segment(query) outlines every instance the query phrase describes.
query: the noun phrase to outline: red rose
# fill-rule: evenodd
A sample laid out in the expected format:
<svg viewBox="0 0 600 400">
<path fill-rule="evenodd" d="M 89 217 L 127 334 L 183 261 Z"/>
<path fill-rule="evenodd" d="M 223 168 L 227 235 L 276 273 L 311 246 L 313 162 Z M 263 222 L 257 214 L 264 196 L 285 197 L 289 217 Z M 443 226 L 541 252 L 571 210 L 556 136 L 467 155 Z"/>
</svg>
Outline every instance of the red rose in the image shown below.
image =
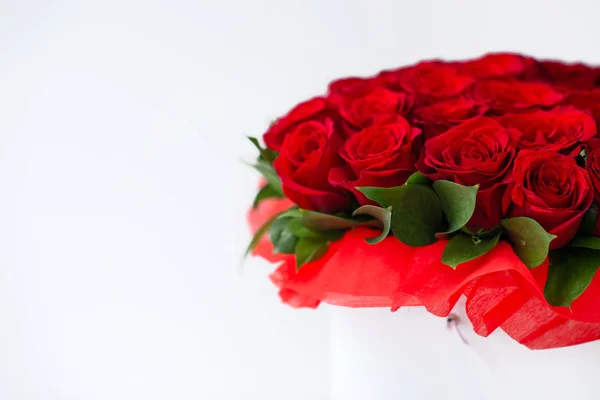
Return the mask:
<svg viewBox="0 0 600 400">
<path fill-rule="evenodd" d="M 565 100 L 565 103 L 572 105 L 578 109 L 590 112 L 595 119 L 597 127 L 600 126 L 600 87 L 592 90 L 587 91 L 583 90 L 570 93 Z"/>
<path fill-rule="evenodd" d="M 591 67 L 581 63 L 571 64 L 555 61 L 541 61 L 540 66 L 542 79 L 550 83 L 554 86 L 564 90 L 585 89 L 593 89 L 600 77 L 600 69 Z"/>
<path fill-rule="evenodd" d="M 452 65 L 434 61 L 429 61 L 420 63 L 414 66 L 400 69 L 395 71 L 385 71 L 380 74 L 379 78 L 386 82 L 386 85 L 392 87 L 398 87 L 407 92 L 416 95 L 421 102 L 427 102 L 436 99 L 452 97 L 462 93 L 474 83 L 474 79 L 470 76 L 459 73 Z"/>
<path fill-rule="evenodd" d="M 586 149 L 587 158 L 586 159 L 586 168 L 590 176 L 590 177 L 594 191 L 595 198 L 597 202 L 600 202 L 600 139 L 594 139 L 587 144 Z"/>
<path fill-rule="evenodd" d="M 568 106 L 561 106 L 548 111 L 536 110 L 521 114 L 506 114 L 498 120 L 505 127 L 518 129 L 523 133 L 519 145 L 520 149 L 527 149 L 550 150 L 574 157 L 580 154 L 583 144 L 591 140 L 596 135 L 596 125 L 594 119 L 587 113 Z"/>
<path fill-rule="evenodd" d="M 269 128 L 262 138 L 269 149 L 279 151 L 286 136 L 296 127 L 301 123 L 312 120 L 323 121 L 327 118 L 331 118 L 334 114 L 328 107 L 326 100 L 321 97 L 316 97 L 295 106 L 289 113 L 282 117 L 277 119 Z"/>
<path fill-rule="evenodd" d="M 373 126 L 366 128 L 350 137 L 339 152 L 347 164 L 342 167 L 332 169 L 329 176 L 329 181 L 335 186 L 342 187 L 352 191 L 360 204 L 375 204 L 354 188 L 363 186 L 390 187 L 402 185 L 415 170 L 416 159 L 412 150 L 414 140 L 422 132 L 418 129 L 410 126 L 406 120 L 398 115 L 374 120 Z"/>
<path fill-rule="evenodd" d="M 483 56 L 477 59 L 463 62 L 458 65 L 458 69 L 464 73 L 479 78 L 483 78 L 518 77 L 522 75 L 535 64 L 535 60 L 517 54 L 505 53 L 492 53 Z"/>
<path fill-rule="evenodd" d="M 274 162 L 274 167 L 282 182 L 284 194 L 291 200 L 302 208 L 329 213 L 343 211 L 349 204 L 349 197 L 343 192 L 329 184 L 327 174 L 330 169 L 339 165 L 341 161 L 338 155 L 341 140 L 334 131 L 333 122 L 327 118 L 324 122 L 311 121 L 300 124 L 286 136 L 280 154 Z"/>
<path fill-rule="evenodd" d="M 406 113 L 411 105 L 410 98 L 405 94 L 392 91 L 381 87 L 377 87 L 360 96 L 345 99 L 339 107 L 339 113 L 353 128 L 362 128 L 371 124 L 375 118 L 383 117 L 393 115 L 402 115 Z"/>
<path fill-rule="evenodd" d="M 467 120 L 484 114 L 487 108 L 478 102 L 458 97 L 442 101 L 425 106 L 419 107 L 413 110 L 413 118 L 418 124 L 422 126 L 424 136 L 427 140 L 440 134 L 443 133 L 453 126 L 457 125 Z"/>
<path fill-rule="evenodd" d="M 444 179 L 468 186 L 480 185 L 477 197 L 477 208 L 468 226 L 474 228 L 491 229 L 497 225 L 502 216 L 502 196 L 510 176 L 509 171 L 515 155 L 520 134 L 517 130 L 504 128 L 496 121 L 487 117 L 477 117 L 452 128 L 446 132 L 427 141 L 417 165 L 419 171 L 434 180 Z"/>
<path fill-rule="evenodd" d="M 487 80 L 477 82 L 473 93 L 476 99 L 481 101 L 490 107 L 495 112 L 500 113 L 520 111 L 537 106 L 546 107 L 552 106 L 563 100 L 563 95 L 557 92 L 550 86 L 543 83 L 535 82 L 525 82 L 513 80 Z"/>
<path fill-rule="evenodd" d="M 382 87 L 381 82 L 375 78 L 350 77 L 344 78 L 331 82 L 328 87 L 328 99 L 331 104 L 341 105 L 352 99 L 366 95 L 370 91 L 378 87 Z"/>
<path fill-rule="evenodd" d="M 574 158 L 548 151 L 522 150 L 515 159 L 512 180 L 503 200 L 503 207 L 510 217 L 525 216 L 535 220 L 550 233 L 558 236 L 550 244 L 551 250 L 565 245 L 576 235 L 585 212 L 592 203 L 594 195 L 589 176 L 586 170 L 578 166 Z"/>
</svg>

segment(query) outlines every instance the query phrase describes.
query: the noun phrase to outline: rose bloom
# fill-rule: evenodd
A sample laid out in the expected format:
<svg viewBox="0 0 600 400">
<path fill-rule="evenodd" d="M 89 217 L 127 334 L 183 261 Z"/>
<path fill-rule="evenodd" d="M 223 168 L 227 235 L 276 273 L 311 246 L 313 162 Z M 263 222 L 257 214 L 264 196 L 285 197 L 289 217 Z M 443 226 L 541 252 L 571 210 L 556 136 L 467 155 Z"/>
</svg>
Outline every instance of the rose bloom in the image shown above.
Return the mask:
<svg viewBox="0 0 600 400">
<path fill-rule="evenodd" d="M 557 61 L 548 60 L 540 62 L 540 74 L 543 80 L 550 82 L 553 86 L 566 91 L 578 89 L 593 89 L 600 78 L 600 68 L 594 68 L 580 63 L 570 64 Z"/>
<path fill-rule="evenodd" d="M 370 77 L 365 78 L 363 77 L 348 77 L 333 81 L 329 84 L 327 97 L 329 102 L 338 106 L 348 102 L 349 100 L 364 96 L 369 92 L 375 89 L 383 86 L 382 82 L 376 78 Z"/>
<path fill-rule="evenodd" d="M 340 100 L 339 113 L 350 126 L 349 130 L 359 130 L 372 124 L 375 118 L 393 115 L 405 115 L 412 105 L 411 98 L 404 93 L 395 92 L 382 87 L 377 87 L 358 96 L 354 96 L 350 95 Z"/>
<path fill-rule="evenodd" d="M 329 180 L 332 185 L 344 188 L 352 192 L 360 204 L 375 204 L 358 191 L 356 187 L 370 186 L 381 187 L 390 187 L 402 185 L 415 170 L 416 157 L 413 151 L 415 138 L 421 133 L 420 129 L 411 127 L 405 119 L 399 116 L 377 118 L 371 127 L 366 128 L 350 137 L 341 149 L 340 153 L 346 164 L 330 171 Z"/>
<path fill-rule="evenodd" d="M 448 130 L 444 133 L 427 141 L 417 164 L 417 169 L 426 176 L 434 180 L 444 179 L 466 186 L 479 185 L 476 210 L 469 224 L 470 229 L 490 229 L 497 226 L 502 216 L 502 196 L 506 188 L 506 184 L 510 179 L 511 164 L 516 154 L 516 148 L 521 135 L 518 130 L 505 128 L 496 121 L 487 117 L 476 117 Z"/>
<path fill-rule="evenodd" d="M 563 99 L 563 95 L 555 90 L 550 86 L 544 83 L 538 82 L 526 82 L 514 80 L 486 80 L 482 81 L 478 81 L 474 88 L 473 93 L 474 98 L 484 103 L 493 111 L 498 114 L 509 112 L 517 112 L 538 106 L 543 107 L 549 107 L 558 103 Z"/>
<path fill-rule="evenodd" d="M 329 213 L 344 211 L 350 205 L 350 197 L 342 190 L 333 187 L 328 181 L 327 177 L 329 170 L 341 164 L 341 160 L 338 154 L 342 140 L 334 130 L 333 122 L 326 118 L 323 122 L 313 121 L 305 122 L 299 125 L 285 137 L 279 156 L 275 159 L 274 167 L 282 182 L 284 194 L 301 208 Z"/>
<path fill-rule="evenodd" d="M 578 109 L 582 110 L 587 111 L 593 116 L 596 122 L 597 127 L 600 126 L 600 87 L 592 90 L 584 90 L 571 92 L 567 97 L 564 102 L 564 103 L 572 105 Z"/>
<path fill-rule="evenodd" d="M 522 149 L 537 149 L 550 150 L 574 157 L 580 154 L 582 147 L 596 135 L 596 125 L 594 119 L 587 113 L 569 106 L 561 106 L 548 111 L 536 110 L 520 114 L 507 114 L 498 119 L 501 124 L 506 127 L 519 129 L 523 135 L 518 146 Z"/>
<path fill-rule="evenodd" d="M 386 86 L 397 90 L 401 90 L 414 95 L 418 103 L 423 104 L 458 95 L 464 92 L 474 83 L 474 79 L 470 76 L 459 73 L 456 68 L 447 63 L 435 61 L 426 61 L 413 66 L 390 71 L 383 71 L 378 75 L 378 79 L 384 82 Z"/>
<path fill-rule="evenodd" d="M 284 116 L 276 120 L 269 128 L 263 136 L 263 140 L 269 149 L 279 151 L 286 136 L 297 127 L 301 123 L 313 120 L 322 122 L 326 119 L 336 119 L 336 113 L 328 107 L 327 101 L 321 97 L 316 97 L 299 104 Z"/>
<path fill-rule="evenodd" d="M 424 106 L 418 107 L 413 110 L 413 119 L 418 125 L 422 127 L 423 133 L 426 140 L 443 133 L 453 126 L 455 126 L 467 120 L 484 114 L 487 109 L 487 107 L 478 102 L 460 97 L 457 97 Z"/>
<path fill-rule="evenodd" d="M 463 73 L 479 78 L 493 78 L 510 77 L 517 78 L 527 73 L 536 63 L 534 59 L 516 54 L 508 53 L 491 53 L 474 60 L 457 63 L 457 68 Z"/>
<path fill-rule="evenodd" d="M 586 170 L 578 166 L 574 158 L 549 151 L 531 150 L 522 150 L 515 159 L 513 176 L 503 200 L 503 210 L 511 217 L 523 216 L 534 219 L 548 232 L 558 237 L 550 243 L 550 248 L 554 249 L 565 245 L 576 235 L 585 212 L 592 203 L 594 195 L 589 175 Z"/>
<path fill-rule="evenodd" d="M 586 147 L 586 168 L 590 176 L 590 177 L 594 191 L 596 202 L 600 202 L 600 139 L 597 138 L 589 142 Z"/>
</svg>

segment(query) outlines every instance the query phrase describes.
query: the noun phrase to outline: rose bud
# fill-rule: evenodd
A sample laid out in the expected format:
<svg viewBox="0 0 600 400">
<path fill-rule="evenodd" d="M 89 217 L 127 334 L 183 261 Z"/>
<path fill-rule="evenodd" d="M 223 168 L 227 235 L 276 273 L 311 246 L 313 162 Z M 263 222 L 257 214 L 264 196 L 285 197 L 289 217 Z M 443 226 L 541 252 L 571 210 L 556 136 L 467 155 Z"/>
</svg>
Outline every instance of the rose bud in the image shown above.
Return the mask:
<svg viewBox="0 0 600 400">
<path fill-rule="evenodd" d="M 523 133 L 519 145 L 520 149 L 550 150 L 574 157 L 580 154 L 584 144 L 591 140 L 596 135 L 596 125 L 594 119 L 587 113 L 568 106 L 561 106 L 548 111 L 536 110 L 520 114 L 507 114 L 497 120 L 505 127 L 518 129 Z"/>
<path fill-rule="evenodd" d="M 273 150 L 280 151 L 285 138 L 293 130 L 300 124 L 312 120 L 322 122 L 326 119 L 336 119 L 336 115 L 335 111 L 329 108 L 325 99 L 321 97 L 316 97 L 297 105 L 284 116 L 276 120 L 263 135 L 263 139 L 267 147 Z"/>
<path fill-rule="evenodd" d="M 525 216 L 534 219 L 548 232 L 558 237 L 550 243 L 550 248 L 554 249 L 565 245 L 576 235 L 585 212 L 592 203 L 594 196 L 589 175 L 586 170 L 578 166 L 574 158 L 548 151 L 532 150 L 523 150 L 516 156 L 511 182 L 503 200 L 503 208 L 509 217 Z"/>
<path fill-rule="evenodd" d="M 426 176 L 434 180 L 448 180 L 466 186 L 479 185 L 476 202 L 476 209 L 468 225 L 473 230 L 483 229 L 487 230 L 497 226 L 502 216 L 502 197 L 510 177 L 511 164 L 516 154 L 516 149 L 521 133 L 514 129 L 507 129 L 491 118 L 485 117 L 476 117 L 450 129 L 446 132 L 427 141 L 417 164 L 417 169 Z"/>
<path fill-rule="evenodd" d="M 488 108 L 475 101 L 458 97 L 419 107 L 413 110 L 413 120 L 422 127 L 424 138 L 427 140 L 445 132 L 452 127 L 472 118 L 483 115 Z"/>
<path fill-rule="evenodd" d="M 282 146 L 280 155 L 274 160 L 274 167 L 282 182 L 284 195 L 302 208 L 328 213 L 344 211 L 350 205 L 350 198 L 342 189 L 332 187 L 327 178 L 330 169 L 340 165 L 342 161 L 338 154 L 342 140 L 334 130 L 333 122 L 327 118 L 323 122 L 311 121 L 300 124 L 286 136 Z"/>
<path fill-rule="evenodd" d="M 590 176 L 591 181 L 595 196 L 596 202 L 600 202 L 600 139 L 594 139 L 587 144 L 586 149 L 586 168 Z"/>
<path fill-rule="evenodd" d="M 345 188 L 353 193 L 360 204 L 375 204 L 354 188 L 367 186 L 384 187 L 401 186 L 415 170 L 415 163 L 418 157 L 413 151 L 415 138 L 421 133 L 420 129 L 411 127 L 405 119 L 399 116 L 393 116 L 376 119 L 371 127 L 366 128 L 350 137 L 341 149 L 340 154 L 346 164 L 330 171 L 329 180 L 332 185 Z"/>
<path fill-rule="evenodd" d="M 510 77 L 517 78 L 527 73 L 536 63 L 534 59 L 516 54 L 508 53 L 489 53 L 477 59 L 463 62 L 457 65 L 458 70 L 468 75 L 478 78 L 493 78 Z"/>
<path fill-rule="evenodd" d="M 479 82 L 474 86 L 473 95 L 475 99 L 484 103 L 494 112 L 498 114 L 509 112 L 518 112 L 538 106 L 543 107 L 549 107 L 558 103 L 563 99 L 563 95 L 555 90 L 550 86 L 544 83 L 538 82 L 525 82 L 514 80 L 484 80 Z"/>
</svg>

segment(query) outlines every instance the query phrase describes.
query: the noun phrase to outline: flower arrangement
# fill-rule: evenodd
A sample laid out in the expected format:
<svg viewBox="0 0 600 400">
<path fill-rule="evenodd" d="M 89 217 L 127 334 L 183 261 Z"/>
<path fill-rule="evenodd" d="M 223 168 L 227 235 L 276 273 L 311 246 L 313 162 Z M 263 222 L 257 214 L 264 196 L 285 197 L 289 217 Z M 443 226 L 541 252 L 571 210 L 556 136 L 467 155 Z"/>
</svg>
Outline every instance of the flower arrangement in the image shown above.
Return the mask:
<svg viewBox="0 0 600 400">
<path fill-rule="evenodd" d="M 600 261 L 600 228 L 597 204 L 600 200 L 600 67 L 540 60 L 516 54 L 489 54 L 474 60 L 449 62 L 434 60 L 383 72 L 368 78 L 351 77 L 332 82 L 326 95 L 305 101 L 271 124 L 263 137 L 266 147 L 250 137 L 260 154 L 255 166 L 265 178 L 248 216 L 255 235 L 248 250 L 280 265 L 270 278 L 279 286 L 282 300 L 296 307 L 315 307 L 322 301 L 350 307 L 425 305 L 434 315 L 447 316 L 459 296 L 467 296 L 467 312 L 478 334 L 487 335 L 499 327 L 530 348 L 553 348 L 600 339 L 600 279 L 596 274 Z"/>
</svg>

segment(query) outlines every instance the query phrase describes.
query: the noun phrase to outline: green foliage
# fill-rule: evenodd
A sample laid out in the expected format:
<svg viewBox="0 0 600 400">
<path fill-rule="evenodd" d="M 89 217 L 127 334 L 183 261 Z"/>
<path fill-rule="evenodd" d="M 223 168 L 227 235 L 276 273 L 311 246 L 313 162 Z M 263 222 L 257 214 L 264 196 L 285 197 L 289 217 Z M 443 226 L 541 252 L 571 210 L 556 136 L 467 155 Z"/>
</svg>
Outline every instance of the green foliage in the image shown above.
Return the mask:
<svg viewBox="0 0 600 400">
<path fill-rule="evenodd" d="M 433 188 L 440 199 L 444 212 L 446 218 L 449 226 L 445 234 L 456 232 L 466 225 L 471 218 L 475 209 L 478 186 L 467 187 L 445 180 L 440 180 L 433 183 Z"/>
<path fill-rule="evenodd" d="M 371 205 L 365 205 L 361 207 L 354 211 L 353 216 L 362 215 L 368 215 L 373 217 L 380 222 L 382 230 L 381 234 L 379 236 L 372 238 L 367 238 L 366 242 L 370 244 L 376 244 L 380 242 L 385 239 L 388 235 L 390 231 L 391 227 L 391 215 L 392 217 L 391 207 L 385 208 L 375 206 Z"/>
<path fill-rule="evenodd" d="M 557 237 L 546 232 L 542 226 L 534 220 L 526 217 L 515 217 L 513 218 L 505 219 L 501 221 L 501 225 L 505 230 L 509 238 L 513 244 L 514 251 L 528 268 L 536 268 L 544 262 L 548 255 L 550 242 Z"/>
<path fill-rule="evenodd" d="M 415 247 L 425 246 L 436 242 L 435 233 L 445 229 L 445 222 L 440 200 L 434 191 L 429 187 L 419 184 L 387 188 L 363 187 L 358 189 L 368 198 L 378 203 L 385 208 L 392 207 L 391 226 L 392 233 L 403 243 Z"/>
<path fill-rule="evenodd" d="M 490 237 L 482 237 L 475 235 L 470 235 L 463 233 L 458 233 L 451 238 L 446 246 L 442 255 L 442 263 L 443 263 L 455 269 L 458 265 L 477 258 L 491 251 L 498 243 L 501 235 L 499 230 L 495 235 Z"/>
<path fill-rule="evenodd" d="M 573 301 L 581 295 L 589 285 L 596 273 L 600 264 L 600 251 L 592 248 L 576 247 L 564 247 L 550 252 L 550 266 L 544 292 L 545 297 L 549 304 L 556 306 L 565 306 L 569 307 Z"/>
</svg>

